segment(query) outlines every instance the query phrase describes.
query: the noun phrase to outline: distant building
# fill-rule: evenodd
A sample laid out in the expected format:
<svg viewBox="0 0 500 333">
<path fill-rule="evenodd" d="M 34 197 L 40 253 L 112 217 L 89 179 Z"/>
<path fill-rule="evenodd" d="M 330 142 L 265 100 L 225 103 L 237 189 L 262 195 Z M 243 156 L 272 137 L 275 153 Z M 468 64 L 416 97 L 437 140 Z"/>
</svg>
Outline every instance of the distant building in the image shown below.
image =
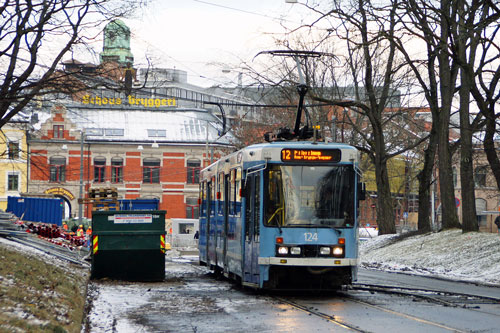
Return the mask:
<svg viewBox="0 0 500 333">
<path fill-rule="evenodd" d="M 27 156 L 27 134 L 30 126 L 29 119 L 22 114 L 16 114 L 7 124 L 3 126 L 0 132 L 0 209 L 5 210 L 7 207 L 7 198 L 10 196 L 18 196 L 22 193 L 26 192 L 28 188 L 28 181 L 27 177 L 28 171 Z"/>
<path fill-rule="evenodd" d="M 37 119 L 34 132 L 29 139 L 30 153 L 29 192 L 33 194 L 51 194 L 64 199 L 66 203 L 66 217 L 78 216 L 80 188 L 85 198 L 89 188 L 116 187 L 120 199 L 149 198 L 160 199 L 160 209 L 167 210 L 167 218 L 198 218 L 199 171 L 216 158 L 233 150 L 235 139 L 224 125 L 224 118 L 217 105 L 205 103 L 226 103 L 231 100 L 237 101 L 236 96 L 209 94 L 201 87 L 190 85 L 187 81 L 187 72 L 175 69 L 154 68 L 147 70 L 133 68 L 133 56 L 130 49 L 130 31 L 122 21 L 114 21 L 106 26 L 104 33 L 104 45 L 99 66 L 74 60 L 63 61 L 66 83 L 80 89 L 51 94 L 32 109 L 33 117 Z M 92 206 L 86 205 L 83 215 L 90 218 Z"/>
<path fill-rule="evenodd" d="M 160 200 L 160 209 L 167 209 L 167 217 L 188 218 L 197 218 L 199 170 L 210 163 L 213 158 L 231 150 L 232 145 L 228 136 L 220 137 L 219 132 L 221 128 L 216 118 L 205 110 L 135 105 L 104 105 L 75 104 L 53 105 L 49 113 L 42 116 L 39 130 L 30 140 L 30 192 L 52 194 L 65 199 L 68 208 L 66 215 L 78 216 L 77 212 L 80 184 L 83 184 L 83 193 L 87 192 L 89 188 L 117 187 L 119 199 L 155 198 Z M 84 216 L 90 217 L 91 206 L 87 208 Z"/>
</svg>

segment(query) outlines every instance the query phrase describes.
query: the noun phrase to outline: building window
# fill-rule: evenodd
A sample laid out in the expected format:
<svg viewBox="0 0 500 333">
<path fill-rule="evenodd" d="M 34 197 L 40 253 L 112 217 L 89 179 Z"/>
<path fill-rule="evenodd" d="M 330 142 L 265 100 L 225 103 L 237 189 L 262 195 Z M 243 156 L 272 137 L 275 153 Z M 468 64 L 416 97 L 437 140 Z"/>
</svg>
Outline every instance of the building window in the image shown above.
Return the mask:
<svg viewBox="0 0 500 333">
<path fill-rule="evenodd" d="M 8 177 L 8 186 L 7 190 L 10 191 L 18 191 L 19 189 L 19 175 L 15 174 L 9 174 Z"/>
<path fill-rule="evenodd" d="M 94 160 L 94 182 L 99 183 L 105 182 L 105 171 L 106 159 L 103 157 L 96 157 Z"/>
<path fill-rule="evenodd" d="M 123 136 L 124 134 L 124 129 L 119 129 L 117 128 L 113 129 L 107 128 L 105 129 L 104 130 L 105 136 Z"/>
<path fill-rule="evenodd" d="M 89 128 L 85 129 L 85 134 L 91 136 L 102 136 L 103 134 L 103 129 L 101 128 Z"/>
<path fill-rule="evenodd" d="M 162 129 L 147 129 L 148 135 L 148 137 L 166 137 L 166 130 Z"/>
<path fill-rule="evenodd" d="M 476 198 L 475 201 L 477 219 L 479 227 L 486 227 L 487 225 L 487 202 L 485 199 L 481 198 Z"/>
<path fill-rule="evenodd" d="M 477 187 L 486 187 L 486 184 L 487 166 L 480 166 L 475 169 L 474 178 L 476 188 Z"/>
<path fill-rule="evenodd" d="M 160 160 L 155 158 L 145 158 L 143 161 L 143 183 L 160 183 Z"/>
<path fill-rule="evenodd" d="M 64 138 L 64 125 L 53 125 L 53 137 L 56 138 Z"/>
<path fill-rule="evenodd" d="M 194 197 L 190 197 L 186 198 L 186 218 L 198 219 L 199 217 L 199 213 L 198 198 Z"/>
<path fill-rule="evenodd" d="M 49 161 L 50 175 L 50 181 L 53 182 L 64 182 L 65 180 L 65 163 L 66 161 L 64 157 L 51 157 Z"/>
<path fill-rule="evenodd" d="M 187 163 L 187 183 L 190 184 L 198 184 L 199 182 L 200 166 L 201 164 L 199 160 L 188 160 Z"/>
<path fill-rule="evenodd" d="M 18 159 L 19 157 L 19 150 L 20 152 L 19 146 L 19 142 L 13 141 L 9 141 L 8 144 L 8 158 L 11 159 Z"/>
<path fill-rule="evenodd" d="M 179 234 L 194 234 L 194 223 L 179 223 Z"/>
<path fill-rule="evenodd" d="M 112 177 L 111 181 L 114 183 L 119 183 L 123 182 L 123 159 L 118 157 L 115 157 L 111 159 L 111 167 Z"/>
<path fill-rule="evenodd" d="M 418 212 L 419 203 L 418 199 L 418 195 L 414 194 L 410 194 L 408 198 L 408 212 Z"/>
</svg>

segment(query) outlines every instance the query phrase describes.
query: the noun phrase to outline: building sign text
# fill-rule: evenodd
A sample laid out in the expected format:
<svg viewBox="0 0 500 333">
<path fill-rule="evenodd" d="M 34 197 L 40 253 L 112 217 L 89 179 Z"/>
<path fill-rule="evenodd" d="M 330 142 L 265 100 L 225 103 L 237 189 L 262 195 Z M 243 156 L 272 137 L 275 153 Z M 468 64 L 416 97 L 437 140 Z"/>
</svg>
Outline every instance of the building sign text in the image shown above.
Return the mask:
<svg viewBox="0 0 500 333">
<path fill-rule="evenodd" d="M 106 105 L 121 105 L 127 102 L 129 106 L 138 105 L 136 106 L 151 107 L 157 107 L 155 108 L 170 106 L 176 106 L 176 98 L 137 98 L 129 95 L 127 99 L 123 100 L 120 98 L 109 98 L 96 96 L 86 95 L 82 99 L 82 104 L 88 104 L 101 106 Z"/>
</svg>

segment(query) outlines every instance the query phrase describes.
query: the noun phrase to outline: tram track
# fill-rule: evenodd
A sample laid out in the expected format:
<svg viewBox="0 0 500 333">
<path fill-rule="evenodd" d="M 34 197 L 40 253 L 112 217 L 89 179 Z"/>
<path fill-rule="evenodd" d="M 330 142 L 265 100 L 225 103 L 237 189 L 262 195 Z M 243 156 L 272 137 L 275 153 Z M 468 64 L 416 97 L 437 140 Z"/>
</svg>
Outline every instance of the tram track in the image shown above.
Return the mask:
<svg viewBox="0 0 500 333">
<path fill-rule="evenodd" d="M 300 310 L 308 314 L 316 316 L 343 328 L 351 330 L 357 332 L 362 332 L 366 333 L 369 332 L 361 329 L 355 325 L 350 324 L 342 320 L 335 318 L 335 316 L 326 314 L 317 310 L 312 307 L 306 306 L 294 301 L 289 300 L 281 297 L 272 297 L 276 300 L 280 302 L 291 306 L 296 309 Z"/>
<path fill-rule="evenodd" d="M 348 301 L 379 311 L 386 313 L 422 324 L 431 326 L 453 332 L 460 333 L 466 333 L 469 331 L 465 331 L 439 323 L 415 316 L 413 316 L 403 312 L 397 311 L 365 301 L 347 295 L 342 297 L 342 299 Z M 372 331 L 363 329 L 360 327 L 345 320 L 341 320 L 332 315 L 326 314 L 310 306 L 302 304 L 298 302 L 279 297 L 275 300 L 289 305 L 294 308 L 328 321 L 336 325 L 351 331 L 367 333 Z"/>
<path fill-rule="evenodd" d="M 473 309 L 477 308 L 477 304 L 500 304 L 500 298 L 488 296 L 468 294 L 423 288 L 413 288 L 387 285 L 361 284 L 356 283 L 352 285 L 351 289 L 355 290 L 393 294 L 416 298 L 445 306 L 455 307 L 459 307 L 467 309 Z M 475 304 L 472 306 L 469 304 Z"/>
<path fill-rule="evenodd" d="M 376 312 L 383 312 L 388 315 L 402 318 L 426 326 L 430 326 L 441 330 L 455 332 L 470 332 L 465 330 L 419 316 L 408 313 L 404 311 L 398 311 L 393 308 L 372 302 L 359 295 L 350 294 L 349 291 L 343 291 L 330 301 L 327 301 L 320 306 L 307 304 L 310 300 L 296 300 L 294 295 L 293 299 L 286 297 L 271 297 L 278 301 L 306 313 L 328 321 L 343 328 L 356 332 L 372 332 L 361 325 L 355 324 L 350 320 L 348 316 L 342 315 L 342 320 L 338 315 L 329 313 L 319 308 L 331 308 L 334 303 L 339 301 L 355 303 L 367 309 L 371 309 Z M 461 308 L 470 311 L 481 312 L 481 305 L 495 305 L 500 304 L 500 298 L 462 293 L 456 293 L 445 291 L 422 288 L 412 288 L 384 285 L 355 284 L 348 290 L 363 292 L 367 292 L 371 294 L 384 294 L 393 295 L 406 298 L 412 298 L 417 301 L 423 301 L 445 307 Z"/>
</svg>

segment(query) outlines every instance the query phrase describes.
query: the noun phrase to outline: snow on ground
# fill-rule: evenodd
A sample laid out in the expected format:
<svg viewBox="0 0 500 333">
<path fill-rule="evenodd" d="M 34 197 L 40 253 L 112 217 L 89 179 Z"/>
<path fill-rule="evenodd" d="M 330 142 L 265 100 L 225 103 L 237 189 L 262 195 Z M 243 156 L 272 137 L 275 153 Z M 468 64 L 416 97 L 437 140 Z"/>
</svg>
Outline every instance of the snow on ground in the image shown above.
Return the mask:
<svg viewBox="0 0 500 333">
<path fill-rule="evenodd" d="M 414 236 L 394 242 L 399 235 L 389 235 L 377 236 L 374 229 L 360 229 L 361 244 L 360 249 L 360 264 L 366 268 L 429 276 L 500 286 L 500 235 L 488 233 L 463 233 L 459 229 Z M 114 283 L 103 281 L 89 284 L 89 299 L 92 299 L 89 318 L 91 332 L 109 332 L 113 331 L 128 332 L 136 332 L 145 330 L 129 320 L 126 313 L 136 311 L 148 303 L 155 292 L 164 292 L 161 284 L 136 284 L 123 282 L 118 288 Z M 206 268 L 184 263 L 197 263 L 197 256 L 192 255 L 188 249 L 172 249 L 167 255 L 169 263 L 165 281 L 176 284 L 176 278 L 187 276 L 196 276 L 208 273 Z M 33 250 L 0 237 L 0 245 L 14 247 L 23 252 L 33 252 Z M 192 282 L 182 288 L 203 290 L 211 287 L 199 281 Z M 231 307 L 227 304 L 222 303 L 218 305 L 226 311 L 230 311 Z M 231 288 L 229 283 L 225 288 Z"/>
<path fill-rule="evenodd" d="M 394 239 L 399 235 L 390 235 L 376 236 L 361 242 L 360 249 L 360 260 L 363 267 L 389 271 L 394 271 L 420 275 L 425 275 L 455 280 L 459 280 L 500 286 L 500 235 L 489 233 L 464 233 L 460 230 L 449 230 L 436 233 L 432 233 L 410 237 L 394 243 Z"/>
</svg>

